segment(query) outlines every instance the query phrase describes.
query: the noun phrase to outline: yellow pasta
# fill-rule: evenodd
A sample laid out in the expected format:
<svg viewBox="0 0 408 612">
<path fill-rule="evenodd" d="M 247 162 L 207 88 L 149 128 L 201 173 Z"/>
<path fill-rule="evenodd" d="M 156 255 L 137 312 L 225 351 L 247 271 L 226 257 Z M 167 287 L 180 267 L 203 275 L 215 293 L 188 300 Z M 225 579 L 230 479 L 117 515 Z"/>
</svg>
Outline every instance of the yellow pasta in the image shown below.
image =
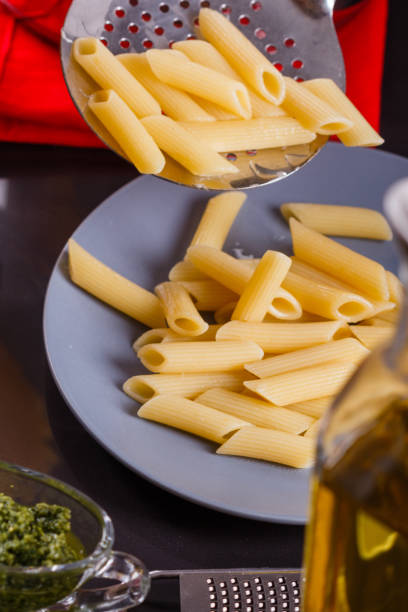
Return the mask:
<svg viewBox="0 0 408 612">
<path fill-rule="evenodd" d="M 314 419 L 303 414 L 270 404 L 270 403 L 222 388 L 211 388 L 196 398 L 198 402 L 213 408 L 227 413 L 242 419 L 250 423 L 261 427 L 277 429 L 295 434 L 300 434 L 306 431 L 313 423 Z"/>
<path fill-rule="evenodd" d="M 184 92 L 168 85 L 157 78 L 151 69 L 145 53 L 138 54 L 133 53 L 115 55 L 118 60 L 145 88 L 158 102 L 165 113 L 174 120 L 183 121 L 201 121 L 206 122 L 216 120 L 213 116 L 207 112 L 188 95 Z"/>
<path fill-rule="evenodd" d="M 152 115 L 158 115 L 162 112 L 160 106 L 150 93 L 142 86 L 104 45 L 96 38 L 77 38 L 72 45 L 73 57 L 102 89 L 113 89 L 118 95 L 132 110 L 138 117 L 142 117 Z"/>
<path fill-rule="evenodd" d="M 389 291 L 384 268 L 378 263 L 352 250 L 317 232 L 306 227 L 291 217 L 289 221 L 295 256 L 309 264 L 347 283 L 376 300 L 389 300 Z"/>
<path fill-rule="evenodd" d="M 123 100 L 112 90 L 95 92 L 88 100 L 88 106 L 121 147 L 129 159 L 141 173 L 159 173 L 163 170 L 165 163 L 165 158 L 153 139 L 136 116 Z"/>
<path fill-rule="evenodd" d="M 198 336 L 181 336 L 178 334 L 167 334 L 163 339 L 163 343 L 179 341 L 187 342 L 190 341 L 195 341 L 193 342 L 200 341 L 215 340 L 216 333 L 221 326 L 221 324 L 212 324 L 208 325 L 208 329 L 204 332 Z"/>
<path fill-rule="evenodd" d="M 311 438 L 312 440 L 316 440 L 320 430 L 320 428 L 322 424 L 321 419 L 319 419 L 314 422 L 304 434 L 305 439 L 306 438 Z"/>
<path fill-rule="evenodd" d="M 296 118 L 299 122 L 306 129 L 316 133 L 325 135 L 338 134 L 347 130 L 352 126 L 352 121 L 346 118 L 344 114 L 333 108 L 329 105 L 293 79 L 289 77 L 284 77 L 285 85 L 285 97 L 282 103 L 283 109 L 292 117 Z"/>
<path fill-rule="evenodd" d="M 142 403 L 158 395 L 167 394 L 173 394 L 191 399 L 203 392 L 214 387 L 220 387 L 234 391 L 242 391 L 243 387 L 243 381 L 248 379 L 248 375 L 245 371 L 239 370 L 240 371 L 226 372 L 221 371 L 214 373 L 156 374 L 137 375 L 130 378 L 123 384 L 123 389 L 127 394 L 138 402 Z"/>
<path fill-rule="evenodd" d="M 247 120 L 238 119 L 226 121 L 215 121 L 210 124 L 189 121 L 179 124 L 207 146 L 217 152 L 239 151 L 305 144 L 313 141 L 316 137 L 314 133 L 306 129 L 293 117 L 278 117 L 255 118 Z"/>
<path fill-rule="evenodd" d="M 208 323 L 201 317 L 189 294 L 182 284 L 177 282 L 169 281 L 160 284 L 156 286 L 155 291 L 161 303 L 169 327 L 178 334 L 186 336 L 198 336 L 208 330 Z"/>
<path fill-rule="evenodd" d="M 246 340 L 224 342 L 220 341 L 192 342 L 176 342 L 146 345 L 138 351 L 138 356 L 144 366 L 151 371 L 156 372 L 173 373 L 226 371 L 240 369 L 246 363 L 262 359 L 264 350 L 254 342 Z"/>
<path fill-rule="evenodd" d="M 223 174 L 234 173 L 238 172 L 238 168 L 217 153 L 198 142 L 192 135 L 169 117 L 161 116 L 150 116 L 141 120 L 143 125 L 156 143 L 160 148 L 186 168 L 193 174 L 203 176 L 218 176 Z"/>
<path fill-rule="evenodd" d="M 186 260 L 177 263 L 170 269 L 168 277 L 172 281 L 187 281 L 204 280 L 208 280 L 209 277 L 196 268 L 190 261 Z"/>
<path fill-rule="evenodd" d="M 198 245 L 205 245 L 222 250 L 224 243 L 234 221 L 247 197 L 243 192 L 235 191 L 231 191 L 225 193 L 219 194 L 209 199 L 201 219 L 190 243 L 190 247 Z"/>
<path fill-rule="evenodd" d="M 384 327 L 391 327 L 395 328 L 395 323 L 386 320 L 379 317 L 372 317 L 368 319 L 366 319 L 359 324 L 362 325 L 375 326 Z"/>
<path fill-rule="evenodd" d="M 309 367 L 252 381 L 247 381 L 243 384 L 249 389 L 272 403 L 283 406 L 338 393 L 355 369 L 355 364 L 340 362 L 333 362 Z"/>
<path fill-rule="evenodd" d="M 380 146 L 384 141 L 376 131 L 371 126 L 333 80 L 321 78 L 303 82 L 302 86 L 328 104 L 339 113 L 349 119 L 352 123 L 352 127 L 338 135 L 340 139 L 346 146 Z"/>
<path fill-rule="evenodd" d="M 232 314 L 231 319 L 241 321 L 262 321 L 269 307 L 289 269 L 291 264 L 291 259 L 282 253 L 274 251 L 266 251 L 245 287 Z"/>
<path fill-rule="evenodd" d="M 267 314 L 279 320 L 298 320 L 302 315 L 302 307 L 299 301 L 295 298 L 296 297 L 282 287 L 280 287 L 268 308 Z"/>
<path fill-rule="evenodd" d="M 214 280 L 208 279 L 210 280 L 188 281 L 179 281 L 192 297 L 198 311 L 214 311 L 226 304 L 237 298 L 235 294 L 225 287 Z"/>
<path fill-rule="evenodd" d="M 295 296 L 299 301 L 303 309 L 307 311 L 329 319 L 340 320 L 347 322 L 357 322 L 369 316 L 373 313 L 373 307 L 371 303 L 360 295 L 321 284 L 310 279 L 289 271 L 282 283 L 283 288 L 287 290 Z"/>
<path fill-rule="evenodd" d="M 366 325 L 362 326 L 350 326 L 351 332 L 364 346 L 371 350 L 372 350 L 391 340 L 395 333 L 395 328 L 388 326 L 383 327 Z"/>
<path fill-rule="evenodd" d="M 165 327 L 164 315 L 158 298 L 150 292 L 122 276 L 101 262 L 90 254 L 73 239 L 68 241 L 69 269 L 70 277 L 73 282 L 102 301 L 150 327 Z"/>
<path fill-rule="evenodd" d="M 286 220 L 292 217 L 308 227 L 323 234 L 383 240 L 392 240 L 392 231 L 385 217 L 380 213 L 374 210 L 365 208 L 350 206 L 340 206 L 329 204 L 295 203 L 286 203 L 281 205 L 281 211 Z"/>
<path fill-rule="evenodd" d="M 174 395 L 163 394 L 156 397 L 148 401 L 139 409 L 138 414 L 139 417 L 151 420 L 221 443 L 232 433 L 241 427 L 248 425 L 244 421 L 185 398 Z"/>
<path fill-rule="evenodd" d="M 390 311 L 379 313 L 378 318 L 395 325 L 398 323 L 400 316 L 400 309 L 395 309 Z"/>
<path fill-rule="evenodd" d="M 333 361 L 343 361 L 351 363 L 358 363 L 370 353 L 360 342 L 355 339 L 351 338 L 342 339 L 311 347 L 306 348 L 261 360 L 261 361 L 246 365 L 244 368 L 259 378 L 264 378 L 282 373 L 299 369 L 310 366 Z"/>
<path fill-rule="evenodd" d="M 180 41 L 173 44 L 172 48 L 182 52 L 192 61 L 206 66 L 229 77 L 237 80 L 241 80 L 239 74 L 235 71 L 221 54 L 214 46 L 207 42 L 202 40 L 186 40 Z M 285 112 L 281 107 L 275 104 L 268 102 L 257 94 L 248 86 L 248 91 L 251 104 L 253 117 L 267 117 L 284 116 Z M 225 117 L 214 115 L 218 119 L 225 119 Z"/>
<path fill-rule="evenodd" d="M 226 441 L 222 446 L 217 449 L 217 454 L 241 456 L 265 460 L 282 464 L 297 468 L 305 468 L 313 465 L 315 444 L 313 439 L 285 432 L 251 426 L 241 428 Z"/>
<path fill-rule="evenodd" d="M 218 12 L 204 7 L 199 14 L 199 23 L 200 31 L 206 40 L 213 44 L 239 74 L 243 80 L 265 99 L 275 104 L 281 104 L 285 94 L 285 85 L 282 75 L 248 39 L 227 19 Z"/>
<path fill-rule="evenodd" d="M 386 277 L 387 283 L 389 290 L 390 295 L 389 297 L 390 301 L 395 302 L 399 306 L 403 302 L 404 296 L 405 291 L 404 286 L 397 276 L 390 271 L 386 271 Z"/>
<path fill-rule="evenodd" d="M 248 92 L 244 84 L 238 81 L 225 76 L 200 64 L 190 61 L 184 54 L 174 50 L 150 49 L 146 54 L 152 70 L 157 77 L 162 81 L 177 88 L 208 100 L 245 119 L 251 118 L 252 112 Z"/>
<path fill-rule="evenodd" d="M 176 338 L 180 338 L 179 334 L 167 327 L 162 328 L 157 328 L 151 329 L 145 332 L 138 337 L 133 344 L 133 348 L 136 352 L 143 346 L 147 344 L 151 344 L 163 342 L 166 337 L 170 336 Z"/>
<path fill-rule="evenodd" d="M 334 401 L 334 396 L 328 396 L 314 399 L 286 406 L 287 409 L 295 410 L 296 412 L 300 412 L 306 415 L 319 419 L 322 417 Z"/>
<path fill-rule="evenodd" d="M 217 323 L 222 325 L 230 321 L 231 315 L 237 304 L 237 300 L 226 303 L 217 309 L 214 313 L 214 319 Z"/>
<path fill-rule="evenodd" d="M 264 351 L 268 353 L 283 353 L 327 342 L 336 338 L 339 333 L 341 334 L 343 323 L 339 321 L 304 323 L 286 323 L 252 322 L 230 321 L 221 327 L 216 334 L 216 340 L 252 340 L 261 346 Z"/>
</svg>

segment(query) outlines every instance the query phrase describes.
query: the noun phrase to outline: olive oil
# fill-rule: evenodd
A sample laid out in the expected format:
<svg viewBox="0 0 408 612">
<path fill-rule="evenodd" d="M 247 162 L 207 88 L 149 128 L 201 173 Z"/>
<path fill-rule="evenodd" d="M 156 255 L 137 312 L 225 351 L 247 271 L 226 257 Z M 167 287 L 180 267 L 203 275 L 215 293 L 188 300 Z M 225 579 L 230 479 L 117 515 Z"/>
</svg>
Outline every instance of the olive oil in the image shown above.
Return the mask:
<svg viewBox="0 0 408 612">
<path fill-rule="evenodd" d="M 373 421 L 352 436 L 338 436 L 329 453 L 320 452 L 312 487 L 312 514 L 306 537 L 305 560 L 305 586 L 302 612 L 406 612 L 408 608 L 408 407 L 406 401 L 395 400 L 381 409 Z"/>
</svg>

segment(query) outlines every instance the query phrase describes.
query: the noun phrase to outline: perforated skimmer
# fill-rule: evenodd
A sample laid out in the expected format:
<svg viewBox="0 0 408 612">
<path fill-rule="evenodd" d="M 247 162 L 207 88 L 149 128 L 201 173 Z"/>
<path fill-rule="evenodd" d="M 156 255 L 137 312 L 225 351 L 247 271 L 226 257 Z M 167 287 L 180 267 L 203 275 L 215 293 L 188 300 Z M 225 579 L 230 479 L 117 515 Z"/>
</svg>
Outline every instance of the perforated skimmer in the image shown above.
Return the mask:
<svg viewBox="0 0 408 612">
<path fill-rule="evenodd" d="M 114 54 L 130 51 L 141 52 L 151 48 L 168 48 L 173 42 L 195 37 L 199 7 L 209 7 L 223 13 L 255 44 L 260 51 L 288 76 L 292 76 L 298 80 L 322 77 L 332 78 L 344 89 L 344 64 L 332 20 L 334 0 L 194 0 L 74 0 L 69 10 L 62 30 L 61 57 L 65 79 L 71 95 L 79 111 L 93 130 L 111 149 L 123 156 L 123 152 L 86 106 L 89 95 L 98 88 L 71 57 L 71 46 L 76 37 L 95 36 L 102 40 Z M 327 142 L 327 137 L 320 136 L 310 144 L 253 151 L 227 151 L 224 155 L 239 168 L 239 173 L 210 178 L 194 176 L 169 158 L 160 177 L 189 186 L 213 189 L 231 189 L 251 187 L 282 179 L 306 163 Z"/>
</svg>

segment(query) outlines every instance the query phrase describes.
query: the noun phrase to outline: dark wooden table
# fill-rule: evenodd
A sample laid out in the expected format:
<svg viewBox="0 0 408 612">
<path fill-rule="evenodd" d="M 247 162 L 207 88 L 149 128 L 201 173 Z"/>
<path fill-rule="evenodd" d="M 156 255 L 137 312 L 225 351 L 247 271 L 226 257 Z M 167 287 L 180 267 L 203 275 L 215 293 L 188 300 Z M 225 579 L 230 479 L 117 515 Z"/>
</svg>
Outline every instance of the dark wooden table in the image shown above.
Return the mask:
<svg viewBox="0 0 408 612">
<path fill-rule="evenodd" d="M 297 526 L 277 525 L 236 518 L 189 503 L 150 484 L 124 467 L 98 445 L 73 416 L 61 397 L 49 373 L 45 357 L 42 335 L 42 309 L 47 282 L 55 260 L 66 241 L 78 224 L 106 197 L 135 176 L 135 170 L 108 151 L 6 144 L 0 144 L 0 233 L 1 277 L 0 346 L 1 396 L 0 457 L 56 476 L 81 489 L 103 506 L 111 516 L 116 528 L 116 548 L 128 551 L 140 557 L 150 569 L 225 567 L 298 567 L 301 563 L 303 529 Z M 405 100 L 408 92 L 408 76 L 400 59 L 408 55 L 403 3 L 391 0 L 384 86 L 382 133 L 386 139 L 385 149 L 408 157 L 408 131 Z M 144 604 L 140 610 L 178 610 L 170 598 L 167 602 Z"/>
</svg>

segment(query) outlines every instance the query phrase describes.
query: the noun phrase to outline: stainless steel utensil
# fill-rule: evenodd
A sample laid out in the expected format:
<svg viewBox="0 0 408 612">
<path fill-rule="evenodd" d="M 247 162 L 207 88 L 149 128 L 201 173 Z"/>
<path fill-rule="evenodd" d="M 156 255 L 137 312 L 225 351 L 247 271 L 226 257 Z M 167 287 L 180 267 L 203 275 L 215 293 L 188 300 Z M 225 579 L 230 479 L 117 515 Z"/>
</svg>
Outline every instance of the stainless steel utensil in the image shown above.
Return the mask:
<svg viewBox="0 0 408 612">
<path fill-rule="evenodd" d="M 334 0 L 113 0 L 74 0 L 69 10 L 62 30 L 61 57 L 64 75 L 70 93 L 79 111 L 93 130 L 113 151 L 125 156 L 117 144 L 87 108 L 87 98 L 98 87 L 71 57 L 71 46 L 76 37 L 93 36 L 100 38 L 114 54 L 130 51 L 140 52 L 150 48 L 165 48 L 171 46 L 172 42 L 195 36 L 195 24 L 200 7 L 211 7 L 227 15 L 264 54 L 287 75 L 299 80 L 320 77 L 332 78 L 344 89 L 345 77 L 343 60 L 332 20 Z M 314 156 L 327 141 L 327 137 L 320 136 L 310 144 L 253 151 L 224 153 L 239 169 L 240 173 L 213 178 L 195 176 L 169 158 L 160 177 L 189 186 L 223 190 L 251 187 L 269 183 L 287 177 Z"/>
</svg>

